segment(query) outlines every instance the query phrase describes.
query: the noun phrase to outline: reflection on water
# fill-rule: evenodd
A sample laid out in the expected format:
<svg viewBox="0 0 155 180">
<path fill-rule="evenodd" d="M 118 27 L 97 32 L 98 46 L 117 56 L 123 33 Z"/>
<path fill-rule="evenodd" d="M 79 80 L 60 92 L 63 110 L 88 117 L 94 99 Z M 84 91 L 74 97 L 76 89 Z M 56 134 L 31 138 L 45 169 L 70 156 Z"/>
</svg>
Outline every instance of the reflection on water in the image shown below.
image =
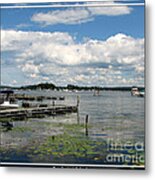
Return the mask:
<svg viewBox="0 0 155 180">
<path fill-rule="evenodd" d="M 104 164 L 108 163 L 104 161 L 105 156 L 105 143 L 111 138 L 114 142 L 118 141 L 123 143 L 129 141 L 133 143 L 140 142 L 144 143 L 144 98 L 132 97 L 129 92 L 113 91 L 102 91 L 99 96 L 93 96 L 93 92 L 66 92 L 44 91 L 30 91 L 25 93 L 33 95 L 61 96 L 65 96 L 65 101 L 57 101 L 54 103 L 58 104 L 75 105 L 77 100 L 77 94 L 80 98 L 79 113 L 65 114 L 66 115 L 29 119 L 22 121 L 17 121 L 1 123 L 1 143 L 2 161 L 29 162 L 57 162 L 80 163 L 95 163 Z M 87 114 L 88 116 L 88 127 L 87 129 L 88 137 L 85 136 L 86 131 L 85 126 L 85 120 Z M 46 103 L 52 103 L 54 102 L 46 100 Z M 135 152 L 135 148 L 131 149 L 133 154 Z M 66 160 L 69 155 L 70 162 Z M 113 162 L 113 164 L 118 164 L 118 162 Z M 83 141 L 83 145 L 79 144 Z M 123 153 L 127 153 L 124 149 Z"/>
</svg>

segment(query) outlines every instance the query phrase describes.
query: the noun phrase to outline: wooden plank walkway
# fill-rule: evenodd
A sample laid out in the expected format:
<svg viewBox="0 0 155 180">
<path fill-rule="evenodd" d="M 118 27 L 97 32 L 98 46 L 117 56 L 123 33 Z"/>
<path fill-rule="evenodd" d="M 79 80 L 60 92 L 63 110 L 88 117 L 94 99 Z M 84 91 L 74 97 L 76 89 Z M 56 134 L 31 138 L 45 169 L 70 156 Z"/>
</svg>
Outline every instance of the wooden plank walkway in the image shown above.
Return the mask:
<svg viewBox="0 0 155 180">
<path fill-rule="evenodd" d="M 38 107 L 28 108 L 12 109 L 4 110 L 0 110 L 0 118 L 4 118 L 19 117 L 25 117 L 29 118 L 33 117 L 37 115 L 57 115 L 61 114 L 77 112 L 78 108 L 77 106 L 50 106 L 46 107 Z"/>
</svg>

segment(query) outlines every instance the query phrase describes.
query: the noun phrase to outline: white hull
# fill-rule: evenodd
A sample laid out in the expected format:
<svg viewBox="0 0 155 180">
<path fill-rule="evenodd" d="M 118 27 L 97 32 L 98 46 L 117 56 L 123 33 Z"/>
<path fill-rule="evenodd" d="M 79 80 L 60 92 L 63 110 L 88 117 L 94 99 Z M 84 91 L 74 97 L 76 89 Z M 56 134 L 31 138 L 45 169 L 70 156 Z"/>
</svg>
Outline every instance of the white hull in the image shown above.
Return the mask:
<svg viewBox="0 0 155 180">
<path fill-rule="evenodd" d="M 145 92 L 139 91 L 138 88 L 133 88 L 131 91 L 131 95 L 133 96 L 144 97 L 145 96 Z"/>
<path fill-rule="evenodd" d="M 17 104 L 10 104 L 10 102 L 8 101 L 4 101 L 4 103 L 0 104 L 0 109 L 11 109 L 18 108 L 20 106 Z"/>
</svg>

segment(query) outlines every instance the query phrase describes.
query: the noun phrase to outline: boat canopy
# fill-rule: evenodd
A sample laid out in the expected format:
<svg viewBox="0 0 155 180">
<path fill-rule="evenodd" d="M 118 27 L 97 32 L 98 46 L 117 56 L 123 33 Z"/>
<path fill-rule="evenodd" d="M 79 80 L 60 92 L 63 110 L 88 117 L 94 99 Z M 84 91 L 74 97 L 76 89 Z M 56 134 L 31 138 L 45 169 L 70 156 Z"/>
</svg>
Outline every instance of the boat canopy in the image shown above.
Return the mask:
<svg viewBox="0 0 155 180">
<path fill-rule="evenodd" d="M 15 92 L 12 90 L 4 90 L 0 91 L 1 94 L 13 94 Z"/>
</svg>

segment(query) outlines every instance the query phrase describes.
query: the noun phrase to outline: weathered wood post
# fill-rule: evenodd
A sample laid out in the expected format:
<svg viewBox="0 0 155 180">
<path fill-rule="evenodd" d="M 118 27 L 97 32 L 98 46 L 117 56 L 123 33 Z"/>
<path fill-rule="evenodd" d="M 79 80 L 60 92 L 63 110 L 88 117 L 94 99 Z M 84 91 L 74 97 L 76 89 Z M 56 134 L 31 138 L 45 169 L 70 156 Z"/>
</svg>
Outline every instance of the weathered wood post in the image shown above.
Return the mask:
<svg viewBox="0 0 155 180">
<path fill-rule="evenodd" d="M 79 107 L 80 101 L 80 97 L 78 95 L 77 97 L 77 109 Z"/>
<path fill-rule="evenodd" d="M 87 113 L 85 120 L 85 135 L 88 136 L 88 115 Z"/>
<path fill-rule="evenodd" d="M 53 99 L 52 104 L 54 107 L 55 105 L 55 101 Z"/>
<path fill-rule="evenodd" d="M 77 123 L 80 124 L 80 121 L 79 110 L 80 98 L 81 97 L 77 96 Z"/>
</svg>

